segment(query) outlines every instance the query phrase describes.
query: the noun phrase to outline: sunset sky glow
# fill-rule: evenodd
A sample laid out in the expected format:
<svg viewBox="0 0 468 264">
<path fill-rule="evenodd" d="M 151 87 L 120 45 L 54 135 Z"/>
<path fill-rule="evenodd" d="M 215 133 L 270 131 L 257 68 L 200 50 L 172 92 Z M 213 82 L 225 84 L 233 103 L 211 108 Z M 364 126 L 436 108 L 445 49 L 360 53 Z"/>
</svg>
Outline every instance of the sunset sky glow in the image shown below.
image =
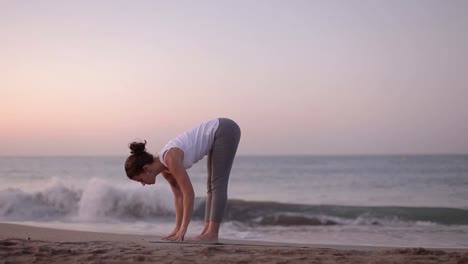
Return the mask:
<svg viewBox="0 0 468 264">
<path fill-rule="evenodd" d="M 0 155 L 127 155 L 127 143 L 136 138 L 147 139 L 150 152 L 157 153 L 169 139 L 205 120 L 217 117 L 229 117 L 237 121 L 243 130 L 239 153 L 243 155 L 280 155 L 303 154 L 325 155 L 374 154 L 412 154 L 468 153 L 468 1 L 404 0 L 378 1 L 184 1 L 25 1 L 0 1 Z"/>
</svg>

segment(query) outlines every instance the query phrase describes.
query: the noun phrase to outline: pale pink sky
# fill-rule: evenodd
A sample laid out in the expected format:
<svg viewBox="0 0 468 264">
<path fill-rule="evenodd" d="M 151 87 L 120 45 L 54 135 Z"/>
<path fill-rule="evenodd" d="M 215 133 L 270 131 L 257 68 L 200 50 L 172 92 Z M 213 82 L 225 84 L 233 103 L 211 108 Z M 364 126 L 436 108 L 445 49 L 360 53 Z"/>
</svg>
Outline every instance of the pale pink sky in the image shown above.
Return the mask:
<svg viewBox="0 0 468 264">
<path fill-rule="evenodd" d="M 171 138 L 204 120 L 224 116 L 237 120 L 243 131 L 239 154 L 353 154 L 468 153 L 468 1 L 403 0 L 373 1 L 52 1 L 18 1 L 0 2 L 0 155 L 127 155 L 127 143 L 136 138 L 149 140 L 149 151 L 156 152 Z"/>
</svg>

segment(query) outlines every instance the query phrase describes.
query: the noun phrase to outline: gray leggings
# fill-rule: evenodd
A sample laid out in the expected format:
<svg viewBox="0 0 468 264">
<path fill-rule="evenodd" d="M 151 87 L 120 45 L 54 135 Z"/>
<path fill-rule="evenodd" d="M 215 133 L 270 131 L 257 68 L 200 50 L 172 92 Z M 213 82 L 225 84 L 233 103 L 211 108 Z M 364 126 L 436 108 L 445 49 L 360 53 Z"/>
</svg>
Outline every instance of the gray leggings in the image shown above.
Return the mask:
<svg viewBox="0 0 468 264">
<path fill-rule="evenodd" d="M 230 173 L 240 139 L 241 133 L 239 126 L 233 121 L 226 118 L 219 118 L 219 125 L 214 137 L 213 147 L 208 155 L 207 166 L 208 175 L 207 188 L 207 194 L 205 214 L 205 222 L 211 221 L 219 223 L 222 221 L 227 201 L 228 182 Z"/>
</svg>

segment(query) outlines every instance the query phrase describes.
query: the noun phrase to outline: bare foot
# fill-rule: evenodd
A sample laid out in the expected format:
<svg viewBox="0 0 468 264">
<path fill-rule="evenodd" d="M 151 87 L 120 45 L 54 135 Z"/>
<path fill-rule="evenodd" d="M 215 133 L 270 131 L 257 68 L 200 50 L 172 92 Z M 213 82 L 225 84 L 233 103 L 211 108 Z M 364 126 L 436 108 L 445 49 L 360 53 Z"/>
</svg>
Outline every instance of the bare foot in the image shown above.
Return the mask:
<svg viewBox="0 0 468 264">
<path fill-rule="evenodd" d="M 187 241 L 198 242 L 203 242 L 218 243 L 218 237 L 213 235 L 207 234 L 202 234 L 195 237 L 187 239 Z"/>
<path fill-rule="evenodd" d="M 201 238 L 208 233 L 207 230 L 207 228 L 205 228 L 200 235 L 193 237 L 185 239 L 188 241 L 196 241 Z"/>
<path fill-rule="evenodd" d="M 195 241 L 199 239 L 206 234 L 203 233 L 199 235 L 194 237 L 188 238 L 192 241 Z"/>
</svg>

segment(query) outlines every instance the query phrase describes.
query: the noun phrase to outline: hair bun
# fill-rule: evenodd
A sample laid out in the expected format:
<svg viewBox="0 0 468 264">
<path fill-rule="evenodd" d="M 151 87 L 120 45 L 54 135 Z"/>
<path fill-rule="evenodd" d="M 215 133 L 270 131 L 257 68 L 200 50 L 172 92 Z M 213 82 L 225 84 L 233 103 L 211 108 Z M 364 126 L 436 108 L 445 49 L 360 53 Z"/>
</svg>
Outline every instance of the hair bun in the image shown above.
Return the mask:
<svg viewBox="0 0 468 264">
<path fill-rule="evenodd" d="M 138 155 L 139 155 L 146 152 L 146 140 L 144 140 L 144 142 L 135 141 L 129 144 L 129 147 L 131 151 L 131 154 Z"/>
</svg>

